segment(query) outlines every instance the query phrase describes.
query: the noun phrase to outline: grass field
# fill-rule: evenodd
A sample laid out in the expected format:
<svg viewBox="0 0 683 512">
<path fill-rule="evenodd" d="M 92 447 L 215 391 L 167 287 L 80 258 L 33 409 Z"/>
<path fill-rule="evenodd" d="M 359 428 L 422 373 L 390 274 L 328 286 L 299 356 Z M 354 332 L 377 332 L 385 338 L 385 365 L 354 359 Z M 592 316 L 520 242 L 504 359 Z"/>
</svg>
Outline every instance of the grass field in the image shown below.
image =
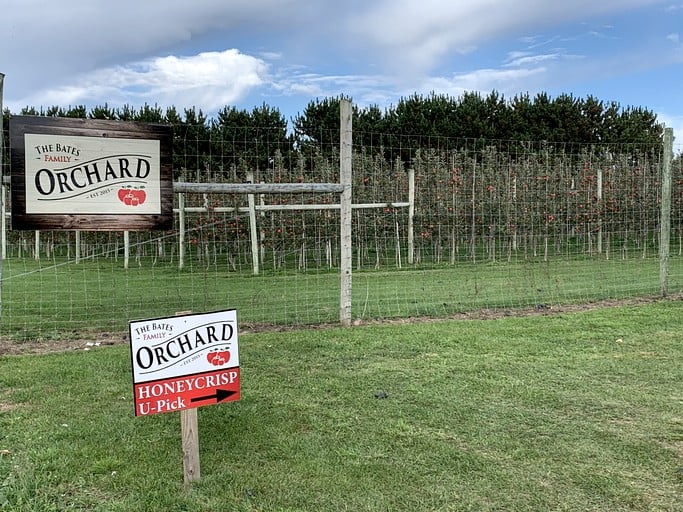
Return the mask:
<svg viewBox="0 0 683 512">
<path fill-rule="evenodd" d="M 340 275 L 338 271 L 271 273 L 255 276 L 216 267 L 189 267 L 181 272 L 172 264 L 155 264 L 150 260 L 144 260 L 125 271 L 121 261 L 101 258 L 77 263 L 56 260 L 44 261 L 9 259 L 3 263 L 1 336 L 18 341 L 71 338 L 95 331 L 125 332 L 129 320 L 167 316 L 179 311 L 205 311 L 238 308 L 241 323 L 296 326 L 339 322 Z M 402 270 L 356 271 L 353 276 L 352 315 L 354 319 L 367 320 L 422 316 L 441 317 L 483 309 L 500 310 L 529 307 L 584 303 L 606 299 L 621 299 L 659 294 L 659 258 L 589 259 L 470 264 L 463 263 L 453 266 L 417 267 Z M 683 258 L 672 258 L 669 289 L 674 293 L 683 292 Z"/>
<path fill-rule="evenodd" d="M 178 413 L 134 418 L 129 348 L 125 344 L 68 352 L 0 357 L 0 510 L 5 511 L 395 511 L 683 511 L 683 318 L 680 300 L 663 300 L 647 304 L 543 316 L 431 322 L 245 334 L 240 337 L 242 400 L 199 409 L 202 480 L 184 490 Z"/>
</svg>

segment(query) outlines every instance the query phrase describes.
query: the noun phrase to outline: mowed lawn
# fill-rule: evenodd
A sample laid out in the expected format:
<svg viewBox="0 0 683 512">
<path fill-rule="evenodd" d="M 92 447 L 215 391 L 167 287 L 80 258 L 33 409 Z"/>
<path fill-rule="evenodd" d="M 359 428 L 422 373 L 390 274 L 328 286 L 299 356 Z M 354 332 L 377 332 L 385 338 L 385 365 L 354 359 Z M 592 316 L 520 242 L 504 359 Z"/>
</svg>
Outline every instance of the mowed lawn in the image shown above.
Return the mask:
<svg viewBox="0 0 683 512">
<path fill-rule="evenodd" d="M 130 320 L 170 316 L 179 311 L 201 312 L 237 308 L 243 325 L 298 326 L 339 322 L 340 275 L 338 271 L 273 273 L 256 276 L 228 271 L 224 268 L 190 268 L 180 271 L 172 264 L 154 265 L 149 261 L 125 271 L 120 262 L 102 259 L 82 263 L 9 259 L 3 262 L 1 336 L 20 342 L 39 339 L 61 341 L 97 331 L 124 332 Z M 444 317 L 482 310 L 499 310 L 580 304 L 603 300 L 617 300 L 656 295 L 660 292 L 658 259 L 595 259 L 565 261 L 462 264 L 422 269 L 353 271 L 352 318 L 363 321 L 429 316 Z M 677 258 L 671 260 L 669 293 L 683 292 L 683 259 Z"/>
<path fill-rule="evenodd" d="M 126 344 L 40 355 L 0 356 L 0 510 L 5 511 L 448 511 L 683 511 L 683 317 L 681 300 L 663 300 L 647 304 L 542 316 L 412 323 L 245 334 L 240 335 L 241 401 L 199 408 L 201 480 L 184 489 L 179 413 L 134 417 L 130 355 Z"/>
</svg>

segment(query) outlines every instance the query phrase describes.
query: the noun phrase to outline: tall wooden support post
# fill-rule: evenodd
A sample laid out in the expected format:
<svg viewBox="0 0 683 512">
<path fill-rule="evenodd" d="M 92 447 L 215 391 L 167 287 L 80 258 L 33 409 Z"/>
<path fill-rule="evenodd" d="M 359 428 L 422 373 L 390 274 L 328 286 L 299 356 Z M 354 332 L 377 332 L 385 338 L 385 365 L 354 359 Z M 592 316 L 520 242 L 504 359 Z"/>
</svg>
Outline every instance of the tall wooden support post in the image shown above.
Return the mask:
<svg viewBox="0 0 683 512">
<path fill-rule="evenodd" d="M 249 219 L 252 257 L 253 275 L 259 275 L 259 243 L 256 219 L 255 198 L 255 194 L 248 194 Z M 254 176 L 253 172 L 247 172 L 247 183 L 254 183 Z"/>
<path fill-rule="evenodd" d="M 75 234 L 75 262 L 79 264 L 81 257 L 81 231 L 76 229 Z"/>
<path fill-rule="evenodd" d="M 3 167 L 4 135 L 3 118 L 3 90 L 4 74 L 0 73 L 0 185 L 2 189 L 0 197 L 0 214 L 2 218 L 0 222 L 2 231 L 0 237 L 2 238 L 1 243 L 2 244 L 0 262 L 0 317 L 1 319 L 2 305 L 2 263 L 6 257 L 6 233 L 5 200 L 5 191 Z"/>
<path fill-rule="evenodd" d="M 2 239 L 1 243 L 0 268 L 0 279 L 2 276 L 2 260 L 6 259 L 6 232 L 7 228 L 6 221 L 6 209 L 5 205 L 6 197 L 6 190 L 4 178 L 3 154 L 4 152 L 4 127 L 3 104 L 3 92 L 4 74 L 0 72 L 0 185 L 2 189 L 0 197 L 0 213 L 2 217 L 0 221 L 2 233 L 1 234 Z"/>
<path fill-rule="evenodd" d="M 0 186 L 1 187 L 0 196 L 0 221 L 1 239 L 0 243 L 1 247 L 0 252 L 0 260 L 6 259 L 7 255 L 7 228 L 6 187 L 3 181 Z M 2 151 L 2 144 L 0 141 L 0 154 Z M 0 167 L 2 164 L 2 158 L 0 155 Z M 0 180 L 2 180 L 2 174 L 0 171 Z M 2 130 L 1 126 L 0 127 L 0 134 Z M 0 119 L 0 124 L 2 124 Z"/>
<path fill-rule="evenodd" d="M 0 182 L 4 187 L 3 161 L 4 139 L 4 125 L 3 106 L 4 74 L 0 72 Z"/>
<path fill-rule="evenodd" d="M 36 229 L 35 233 L 34 254 L 34 259 L 39 261 L 40 257 L 40 231 Z"/>
<path fill-rule="evenodd" d="M 81 261 L 81 233 L 79 230 L 75 230 L 77 231 L 74 231 L 74 235 L 75 241 L 74 239 L 75 249 L 74 247 L 76 263 L 80 263 Z"/>
<path fill-rule="evenodd" d="M 602 209 L 603 189 L 603 171 L 600 167 L 597 171 L 597 189 L 596 191 L 597 203 L 598 208 L 601 212 L 598 217 L 597 249 L 598 254 L 602 254 L 603 250 L 603 238 L 602 217 L 603 207 Z"/>
<path fill-rule="evenodd" d="M 670 227 L 671 205 L 672 169 L 671 165 L 673 154 L 673 128 L 665 128 L 663 142 L 662 182 L 661 197 L 660 228 L 660 292 L 663 297 L 667 296 L 668 292 L 668 276 L 670 243 Z"/>
<path fill-rule="evenodd" d="M 352 259 L 352 105 L 349 100 L 343 99 L 340 102 L 340 183 L 343 187 L 340 197 L 340 215 L 341 251 L 340 262 L 341 270 L 340 317 L 340 323 L 348 327 L 351 323 Z"/>
<path fill-rule="evenodd" d="M 178 193 L 179 221 L 178 235 L 179 253 L 179 269 L 183 270 L 185 263 L 185 230 L 186 226 L 185 209 L 185 194 L 181 192 L 182 193 Z"/>
<path fill-rule="evenodd" d="M 414 221 L 415 199 L 415 172 L 412 168 L 408 170 L 409 190 L 409 195 L 408 200 L 409 204 L 408 209 L 408 262 L 411 266 L 414 262 Z"/>
<path fill-rule="evenodd" d="M 124 240 L 124 269 L 128 269 L 129 268 L 130 246 L 130 235 L 129 231 L 125 231 L 123 232 Z"/>
</svg>

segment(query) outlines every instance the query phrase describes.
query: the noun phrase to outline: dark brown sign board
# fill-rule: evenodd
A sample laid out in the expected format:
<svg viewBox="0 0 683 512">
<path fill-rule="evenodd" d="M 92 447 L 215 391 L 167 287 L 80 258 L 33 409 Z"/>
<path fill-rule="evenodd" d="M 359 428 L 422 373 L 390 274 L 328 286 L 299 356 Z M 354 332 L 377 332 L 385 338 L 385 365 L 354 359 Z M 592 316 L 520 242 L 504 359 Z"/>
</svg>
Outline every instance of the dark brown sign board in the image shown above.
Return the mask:
<svg viewBox="0 0 683 512">
<path fill-rule="evenodd" d="M 118 121 L 30 116 L 12 116 L 10 122 L 12 229 L 25 230 L 83 230 L 104 231 L 172 229 L 173 220 L 172 145 L 172 126 Z"/>
</svg>

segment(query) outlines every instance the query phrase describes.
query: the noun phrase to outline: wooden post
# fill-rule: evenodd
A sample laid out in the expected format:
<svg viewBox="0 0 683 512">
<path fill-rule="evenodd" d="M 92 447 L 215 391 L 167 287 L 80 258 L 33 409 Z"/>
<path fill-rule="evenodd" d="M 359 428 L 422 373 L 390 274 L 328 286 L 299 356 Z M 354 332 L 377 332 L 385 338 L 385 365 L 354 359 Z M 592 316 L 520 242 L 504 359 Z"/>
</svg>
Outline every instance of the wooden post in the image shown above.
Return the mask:
<svg viewBox="0 0 683 512">
<path fill-rule="evenodd" d="M 76 230 L 75 233 L 75 262 L 78 263 L 80 262 L 81 254 L 81 234 L 80 230 Z"/>
<path fill-rule="evenodd" d="M 198 417 L 196 408 L 180 410 L 181 431 L 183 460 L 184 486 L 187 489 L 191 483 L 200 479 L 200 464 L 199 449 L 198 426 Z M 179 316 L 191 313 L 191 311 L 186 311 L 182 312 L 176 312 L 176 316 Z"/>
<path fill-rule="evenodd" d="M 340 234 L 341 252 L 340 263 L 341 281 L 340 304 L 340 321 L 342 325 L 347 326 L 351 325 L 351 305 L 352 269 L 352 105 L 349 100 L 343 99 L 340 102 L 340 183 L 343 187 L 340 197 Z"/>
<path fill-rule="evenodd" d="M 180 411 L 181 432 L 183 459 L 184 487 L 187 489 L 191 483 L 199 480 L 201 475 L 200 468 L 198 422 L 197 407 L 189 409 L 184 409 Z M 175 316 L 180 316 L 190 314 L 190 311 L 175 312 Z"/>
<path fill-rule="evenodd" d="M 258 238 L 256 220 L 255 197 L 253 193 L 248 195 L 249 221 L 250 227 L 251 247 L 252 255 L 253 275 L 259 275 L 259 242 Z M 247 173 L 247 182 L 254 183 L 254 175 L 251 171 Z"/>
<path fill-rule="evenodd" d="M 399 224 L 398 220 L 395 221 L 396 235 L 396 249 L 395 247 L 396 253 L 396 260 L 397 268 L 400 269 L 402 268 L 401 256 L 400 237 L 400 233 Z"/>
<path fill-rule="evenodd" d="M 6 199 L 6 187 L 3 182 L 1 185 L 0 208 L 0 219 L 1 241 L 0 260 L 6 259 L 7 253 L 7 222 Z M 2 144 L 0 141 L 0 153 L 2 150 Z M 0 166 L 2 159 L 0 156 Z M 0 171 L 0 176 L 2 174 Z M 1 120 L 0 123 L 1 126 Z"/>
<path fill-rule="evenodd" d="M 34 255 L 34 259 L 39 261 L 40 257 L 39 251 L 40 247 L 40 231 L 36 229 L 35 234 L 35 240 Z"/>
<path fill-rule="evenodd" d="M 6 258 L 6 230 L 5 193 L 5 187 L 3 169 L 4 134 L 3 121 L 4 121 L 3 112 L 3 90 L 4 74 L 0 72 L 0 185 L 2 189 L 0 196 L 0 214 L 2 217 L 0 221 L 1 227 L 0 242 L 1 246 L 0 253 L 0 283 L 2 282 L 2 266 L 3 262 Z M 0 311 L 2 310 L 2 287 L 0 284 Z"/>
<path fill-rule="evenodd" d="M 185 213 L 185 196 L 182 192 L 178 194 L 179 216 L 179 231 L 178 235 L 179 245 L 179 269 L 183 269 L 185 262 Z"/>
<path fill-rule="evenodd" d="M 663 145 L 662 179 L 661 200 L 660 225 L 660 292 L 663 297 L 667 296 L 668 292 L 668 269 L 670 245 L 670 228 L 672 175 L 671 164 L 673 153 L 673 128 L 665 128 L 664 134 Z"/>
<path fill-rule="evenodd" d="M 259 261 L 265 261 L 265 247 L 263 241 L 266 235 L 263 227 L 259 231 Z M 265 217 L 265 212 L 263 208 L 265 205 L 265 195 L 260 193 L 259 197 L 259 201 L 261 209 L 260 213 L 261 219 L 261 227 L 264 223 Z"/>
<path fill-rule="evenodd" d="M 128 269 L 129 267 L 130 245 L 130 235 L 129 231 L 125 231 L 123 232 L 124 238 L 124 269 Z"/>
<path fill-rule="evenodd" d="M 408 260 L 409 265 L 413 265 L 414 261 L 414 221 L 415 199 L 415 172 L 413 168 L 410 168 L 408 172 L 409 186 L 409 195 L 408 200 L 409 204 L 408 209 Z"/>
<path fill-rule="evenodd" d="M 603 236 L 602 223 L 602 211 L 603 177 L 603 172 L 600 167 L 597 171 L 597 194 L 596 194 L 598 206 L 600 213 L 598 217 L 597 250 L 598 254 L 602 254 L 602 240 Z"/>
<path fill-rule="evenodd" d="M 200 480 L 200 464 L 199 447 L 198 424 L 197 408 L 180 410 L 183 459 L 184 483 L 186 489 L 192 482 Z"/>
</svg>

